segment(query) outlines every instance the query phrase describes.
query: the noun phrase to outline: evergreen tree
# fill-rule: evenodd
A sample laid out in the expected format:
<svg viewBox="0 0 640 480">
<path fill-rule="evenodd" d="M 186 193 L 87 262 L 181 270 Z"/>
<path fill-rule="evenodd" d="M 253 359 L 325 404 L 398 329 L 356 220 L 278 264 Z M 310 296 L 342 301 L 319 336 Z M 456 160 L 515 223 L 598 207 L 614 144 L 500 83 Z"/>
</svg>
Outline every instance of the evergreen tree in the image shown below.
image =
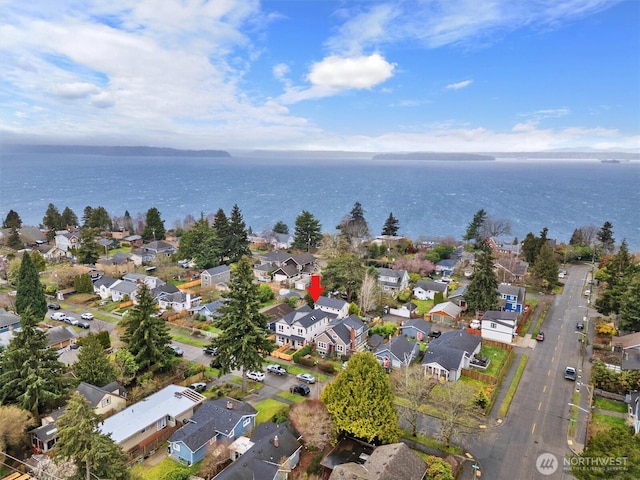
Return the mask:
<svg viewBox="0 0 640 480">
<path fill-rule="evenodd" d="M 332 291 L 336 290 L 346 293 L 346 301 L 350 302 L 354 300 L 357 293 L 360 289 L 365 275 L 365 268 L 360 259 L 354 255 L 345 255 L 329 260 L 326 267 L 322 270 L 322 280 L 327 291 Z"/>
<path fill-rule="evenodd" d="M 93 211 L 93 208 L 90 206 L 86 206 L 83 211 L 83 224 L 82 226 L 86 228 L 90 226 L 90 222 Z"/>
<path fill-rule="evenodd" d="M 97 242 L 95 238 L 95 230 L 92 228 L 83 228 L 81 232 L 80 246 L 77 251 L 77 259 L 78 263 L 91 265 L 95 264 L 99 257 L 100 257 L 101 247 Z"/>
<path fill-rule="evenodd" d="M 59 361 L 57 353 L 48 346 L 49 342 L 45 332 L 38 328 L 38 318 L 33 313 L 29 306 L 21 313 L 21 329 L 16 331 L 13 338 L 6 349 L 0 357 L 0 404 L 15 404 L 30 412 L 38 419 L 42 412 L 48 411 L 56 405 L 68 388 L 68 382 L 64 376 L 65 370 L 65 365 Z"/>
<path fill-rule="evenodd" d="M 398 423 L 398 418 L 394 405 L 394 396 L 391 389 L 389 378 L 382 367 L 371 352 L 356 353 L 350 358 L 346 369 L 324 388 L 321 395 L 321 399 L 332 416 L 338 435 L 345 433 L 370 442 L 391 443 L 397 442 L 400 434 Z"/>
<path fill-rule="evenodd" d="M 50 231 L 54 233 L 57 231 L 62 230 L 64 227 L 61 220 L 61 215 L 59 211 L 54 204 L 50 203 L 46 211 L 42 222 L 45 227 Z"/>
<path fill-rule="evenodd" d="M 569 242 L 570 245 L 583 245 L 584 243 L 584 238 L 583 234 L 582 229 L 578 228 L 576 228 L 573 233 Z"/>
<path fill-rule="evenodd" d="M 73 228 L 79 226 L 78 218 L 74 212 L 69 207 L 65 207 L 61 215 L 61 224 L 66 228 Z"/>
<path fill-rule="evenodd" d="M 129 473 L 127 467 L 128 458 L 122 449 L 108 436 L 100 433 L 98 429 L 101 419 L 95 412 L 89 403 L 79 392 L 75 392 L 71 397 L 63 414 L 56 422 L 57 434 L 58 438 L 54 454 L 56 458 L 63 459 L 67 458 L 72 459 L 77 465 L 80 478 L 98 478 L 119 480 L 129 479 Z"/>
<path fill-rule="evenodd" d="M 3 229 L 20 229 L 22 226 L 22 221 L 18 213 L 11 209 L 6 216 L 2 226 Z"/>
<path fill-rule="evenodd" d="M 219 254 L 220 258 L 220 264 L 224 263 L 229 254 L 228 247 L 229 243 L 228 239 L 229 235 L 229 222 L 225 213 L 221 207 L 216 213 L 214 217 L 213 226 L 219 240 L 220 244 L 220 250 Z"/>
<path fill-rule="evenodd" d="M 134 235 L 134 226 L 133 221 L 128 210 L 126 210 L 124 214 L 123 221 L 123 228 L 128 231 L 130 235 Z"/>
<path fill-rule="evenodd" d="M 93 283 L 88 273 L 84 273 L 74 277 L 74 286 L 77 293 L 93 293 L 94 289 L 93 288 Z"/>
<path fill-rule="evenodd" d="M 486 246 L 477 255 L 471 280 L 466 292 L 465 296 L 469 309 L 476 312 L 494 310 L 498 305 L 499 292 L 498 291 L 498 283 L 494 269 L 494 259 L 489 248 Z"/>
<path fill-rule="evenodd" d="M 526 236 L 522 244 L 522 248 L 521 252 L 526 262 L 533 264 L 538 254 L 540 249 L 538 240 L 536 236 L 530 231 Z"/>
<path fill-rule="evenodd" d="M 559 265 L 550 246 L 546 242 L 540 250 L 540 251 L 532 268 L 532 273 L 534 277 L 541 281 L 544 286 L 550 291 L 557 282 Z"/>
<path fill-rule="evenodd" d="M 364 211 L 360 203 L 356 202 L 350 213 L 346 216 L 338 227 L 341 232 L 350 244 L 353 240 L 360 240 L 368 238 L 370 234 L 368 225 L 364 217 Z"/>
<path fill-rule="evenodd" d="M 382 235 L 387 236 L 396 236 L 398 232 L 399 228 L 399 221 L 395 218 L 391 212 L 388 217 L 384 224 L 382 231 Z"/>
<path fill-rule="evenodd" d="M 146 222 L 144 230 L 141 236 L 145 242 L 160 240 L 164 240 L 166 233 L 163 220 L 161 218 L 159 210 L 153 206 L 146 212 Z"/>
<path fill-rule="evenodd" d="M 479 243 L 482 239 L 481 233 L 482 231 L 482 226 L 485 221 L 487 217 L 487 213 L 482 209 L 475 213 L 473 218 L 467 227 L 465 235 L 463 236 L 463 240 L 468 241 L 473 240 Z"/>
<path fill-rule="evenodd" d="M 287 225 L 283 222 L 282 221 L 278 221 L 274 226 L 273 228 L 273 232 L 279 234 L 287 234 L 289 233 L 289 229 Z"/>
<path fill-rule="evenodd" d="M 191 228 L 183 234 L 180 238 L 178 253 L 179 258 L 193 260 L 199 269 L 207 269 L 219 265 L 221 246 L 215 230 L 209 224 L 209 223 L 202 213 L 200 219 L 194 222 Z"/>
<path fill-rule="evenodd" d="M 77 361 L 73 365 L 73 370 L 77 379 L 99 387 L 103 386 L 115 380 L 115 371 L 97 335 L 93 334 L 89 334 L 81 340 L 81 348 L 78 353 Z"/>
<path fill-rule="evenodd" d="M 600 294 L 596 300 L 595 305 L 598 312 L 604 315 L 608 315 L 612 313 L 620 313 L 622 303 L 627 295 L 626 291 L 635 275 L 640 271 L 640 266 L 633 256 L 629 253 L 626 240 L 622 241 L 619 251 L 610 258 L 605 259 L 597 274 L 600 281 L 601 289 Z"/>
<path fill-rule="evenodd" d="M 246 392 L 246 381 L 245 372 L 255 370 L 261 370 L 263 361 L 275 348 L 275 343 L 267 338 L 270 333 L 267 322 L 267 317 L 260 312 L 259 292 L 258 287 L 253 281 L 253 273 L 251 265 L 246 259 L 242 259 L 238 264 L 234 275 L 229 284 L 230 290 L 226 296 L 227 298 L 223 306 L 219 309 L 220 315 L 217 321 L 217 325 L 221 332 L 219 336 L 213 340 L 212 344 L 217 348 L 217 360 L 221 366 L 222 373 L 227 373 L 234 369 L 240 369 L 243 374 L 242 390 Z"/>
<path fill-rule="evenodd" d="M 610 254 L 614 252 L 615 246 L 615 241 L 613 235 L 613 226 L 610 222 L 606 221 L 596 236 L 604 254 Z"/>
<path fill-rule="evenodd" d="M 24 246 L 19 233 L 18 229 L 15 227 L 11 227 L 10 235 L 7 240 L 7 246 L 15 250 L 21 250 Z"/>
<path fill-rule="evenodd" d="M 308 251 L 313 248 L 317 248 L 322 238 L 321 230 L 321 226 L 319 222 L 310 212 L 305 210 L 296 218 L 295 225 L 295 231 L 294 235 L 293 248 L 300 250 Z"/>
<path fill-rule="evenodd" d="M 17 289 L 15 300 L 15 309 L 17 314 L 20 315 L 30 307 L 32 314 L 39 320 L 43 319 L 47 311 L 47 303 L 43 287 L 40 281 L 40 278 L 29 253 L 25 253 L 22 258 L 18 279 Z"/>
<path fill-rule="evenodd" d="M 93 210 L 89 219 L 88 224 L 89 227 L 97 229 L 100 231 L 112 231 L 112 220 L 109 214 L 105 208 L 101 206 L 99 206 Z"/>
<path fill-rule="evenodd" d="M 30 257 L 31 255 L 31 260 L 37 272 L 44 272 L 46 269 L 46 261 L 44 257 L 39 251 L 35 250 L 31 252 Z"/>
<path fill-rule="evenodd" d="M 140 370 L 147 370 L 156 365 L 163 367 L 171 363 L 172 356 L 168 347 L 171 341 L 168 327 L 162 318 L 154 316 L 156 309 L 156 304 L 149 288 L 143 282 L 139 288 L 137 299 L 138 303 L 128 312 L 124 319 L 124 332 L 122 339 L 127 346 Z"/>
<path fill-rule="evenodd" d="M 242 216 L 242 214 L 237 204 L 235 204 L 232 209 L 229 219 L 228 230 L 228 235 L 226 245 L 230 263 L 231 262 L 236 262 L 246 255 L 250 255 L 249 244 L 246 230 L 246 226 Z"/>
<path fill-rule="evenodd" d="M 620 311 L 618 318 L 619 321 L 618 326 L 622 331 L 636 332 L 640 331 L 640 272 L 636 272 L 630 279 L 630 281 L 621 300 L 619 309 Z"/>
</svg>

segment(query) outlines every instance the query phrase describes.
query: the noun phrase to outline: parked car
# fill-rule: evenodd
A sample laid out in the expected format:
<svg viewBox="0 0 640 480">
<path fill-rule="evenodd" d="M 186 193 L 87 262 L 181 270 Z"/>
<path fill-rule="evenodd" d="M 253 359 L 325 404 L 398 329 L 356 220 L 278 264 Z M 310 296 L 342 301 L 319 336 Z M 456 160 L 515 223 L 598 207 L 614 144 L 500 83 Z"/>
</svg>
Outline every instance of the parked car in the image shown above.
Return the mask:
<svg viewBox="0 0 640 480">
<path fill-rule="evenodd" d="M 57 303 L 50 303 L 49 305 L 48 303 L 48 308 L 54 310 L 59 310 L 61 308 L 59 304 Z"/>
<path fill-rule="evenodd" d="M 173 351 L 176 356 L 182 357 L 184 354 L 183 350 L 179 347 L 179 346 L 171 344 L 173 345 L 169 345 L 169 348 Z"/>
<path fill-rule="evenodd" d="M 254 371 L 251 371 L 247 372 L 246 377 L 251 380 L 259 382 L 263 382 L 265 378 L 265 374 L 262 372 Z"/>
<path fill-rule="evenodd" d="M 89 320 L 89 321 L 94 319 L 94 315 L 92 313 L 86 312 L 81 315 L 81 319 L 85 320 Z"/>
<path fill-rule="evenodd" d="M 578 330 L 582 330 L 584 329 L 584 325 L 583 321 L 578 321 L 576 325 L 576 329 Z"/>
<path fill-rule="evenodd" d="M 99 306 L 104 306 L 110 303 L 111 302 L 107 300 L 103 300 L 98 303 Z"/>
<path fill-rule="evenodd" d="M 541 331 L 537 334 L 536 339 L 538 341 L 544 341 L 544 332 Z"/>
<path fill-rule="evenodd" d="M 73 326 L 77 326 L 79 322 L 78 321 L 75 317 L 69 316 L 65 316 L 64 320 L 63 321 L 68 324 Z"/>
<path fill-rule="evenodd" d="M 296 378 L 306 383 L 311 384 L 315 383 L 316 381 L 315 377 L 312 375 L 307 373 L 304 373 L 296 375 Z"/>
<path fill-rule="evenodd" d="M 303 384 L 298 384 L 290 387 L 290 392 L 294 394 L 298 394 L 302 396 L 308 396 L 311 392 L 309 387 L 307 385 Z"/>
<path fill-rule="evenodd" d="M 573 367 L 569 367 L 569 366 L 565 368 L 564 378 L 568 380 L 575 381 L 577 377 L 576 369 Z"/>
<path fill-rule="evenodd" d="M 208 385 L 204 382 L 197 382 L 190 385 L 189 384 L 189 388 L 198 392 L 202 392 L 206 390 L 207 386 Z"/>
<path fill-rule="evenodd" d="M 51 315 L 51 319 L 53 320 L 60 321 L 64 321 L 65 317 L 66 319 L 66 314 L 63 312 L 56 312 Z"/>
<path fill-rule="evenodd" d="M 266 369 L 268 372 L 273 373 L 279 375 L 285 375 L 287 374 L 287 370 L 281 366 L 276 364 L 272 364 L 267 366 Z"/>
<path fill-rule="evenodd" d="M 71 343 L 69 346 L 70 349 L 72 350 L 76 350 L 80 348 L 80 346 L 76 343 Z"/>
<path fill-rule="evenodd" d="M 588 289 L 584 291 L 584 295 L 587 297 L 589 297 L 591 293 L 590 289 Z"/>
<path fill-rule="evenodd" d="M 78 326 L 84 329 L 88 329 L 90 328 L 90 324 L 88 322 L 84 321 L 79 321 L 77 325 Z"/>
<path fill-rule="evenodd" d="M 441 336 L 441 332 L 437 330 L 433 330 L 435 331 L 431 331 L 428 336 L 431 338 L 439 338 L 437 337 Z"/>
<path fill-rule="evenodd" d="M 215 356 L 217 353 L 217 349 L 216 347 L 208 346 L 203 349 L 203 352 L 208 355 Z"/>
</svg>

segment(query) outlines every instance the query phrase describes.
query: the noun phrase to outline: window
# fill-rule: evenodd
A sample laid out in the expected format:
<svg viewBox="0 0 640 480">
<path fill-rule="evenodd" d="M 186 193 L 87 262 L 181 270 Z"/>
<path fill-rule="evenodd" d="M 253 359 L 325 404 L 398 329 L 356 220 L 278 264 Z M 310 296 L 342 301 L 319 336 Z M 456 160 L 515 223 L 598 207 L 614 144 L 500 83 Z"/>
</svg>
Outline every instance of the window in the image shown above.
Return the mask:
<svg viewBox="0 0 640 480">
<path fill-rule="evenodd" d="M 108 406 L 111 402 L 110 399 L 111 401 L 110 397 L 106 397 L 102 399 L 102 405 L 100 406 L 104 407 Z"/>
<path fill-rule="evenodd" d="M 497 329 L 497 324 L 495 322 L 491 322 L 490 324 L 490 328 L 495 329 Z"/>
<path fill-rule="evenodd" d="M 344 350 L 344 346 L 342 345 L 337 345 L 337 347 L 336 348 L 338 352 L 343 352 Z"/>
<path fill-rule="evenodd" d="M 251 417 L 246 417 L 243 421 L 242 426 L 243 424 L 243 428 L 244 427 L 248 426 L 251 422 Z"/>
<path fill-rule="evenodd" d="M 164 417 L 163 417 L 157 421 L 157 430 L 161 430 L 167 427 L 167 420 L 166 416 Z"/>
<path fill-rule="evenodd" d="M 283 332 L 284 330 L 284 325 L 280 324 L 278 324 L 278 330 L 279 332 Z"/>
<path fill-rule="evenodd" d="M 180 444 L 176 443 L 173 443 L 172 446 L 173 450 L 179 452 L 180 450 Z"/>
<path fill-rule="evenodd" d="M 318 349 L 323 350 L 327 350 L 327 344 L 324 342 L 318 342 Z"/>
</svg>

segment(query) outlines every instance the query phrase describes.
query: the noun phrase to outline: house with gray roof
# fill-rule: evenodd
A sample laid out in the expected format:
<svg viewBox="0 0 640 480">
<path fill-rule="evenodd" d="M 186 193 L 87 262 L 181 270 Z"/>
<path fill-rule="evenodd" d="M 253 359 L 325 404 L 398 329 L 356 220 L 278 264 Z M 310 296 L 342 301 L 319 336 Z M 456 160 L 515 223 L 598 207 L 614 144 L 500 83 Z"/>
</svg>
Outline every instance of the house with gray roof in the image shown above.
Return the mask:
<svg viewBox="0 0 640 480">
<path fill-rule="evenodd" d="M 124 301 L 126 296 L 129 300 L 133 300 L 137 294 L 138 284 L 130 281 L 118 280 L 109 287 L 112 301 Z"/>
<path fill-rule="evenodd" d="M 204 316 L 207 321 L 215 320 L 220 316 L 219 310 L 225 303 L 226 299 L 222 298 L 208 303 L 199 305 L 192 310 L 194 314 Z"/>
<path fill-rule="evenodd" d="M 483 339 L 487 339 L 509 344 L 513 344 L 513 339 L 517 334 L 517 323 L 518 313 L 511 311 L 494 310 L 484 312 L 481 319 L 481 335 Z"/>
<path fill-rule="evenodd" d="M 368 333 L 368 327 L 357 315 L 353 314 L 345 318 L 337 318 L 329 322 L 324 331 L 315 338 L 316 349 L 322 356 L 330 355 L 335 352 L 339 357 L 346 356 L 350 356 L 354 353 L 365 350 L 367 345 Z"/>
<path fill-rule="evenodd" d="M 96 413 L 102 416 L 106 416 L 126 408 L 126 391 L 124 387 L 117 382 L 112 382 L 104 386 L 100 387 L 85 382 L 81 382 L 76 389 L 80 393 L 84 396 Z"/>
<path fill-rule="evenodd" d="M 450 276 L 453 272 L 458 263 L 458 260 L 452 259 L 443 259 L 439 261 L 435 264 L 436 269 L 435 270 L 437 274 L 444 276 Z"/>
<path fill-rule="evenodd" d="M 417 343 L 409 341 L 405 336 L 401 335 L 389 339 L 389 342 L 380 344 L 378 348 L 375 350 L 374 355 L 384 368 L 400 368 L 409 364 L 418 357 L 420 351 Z"/>
<path fill-rule="evenodd" d="M 433 323 L 440 323 L 450 325 L 460 321 L 462 309 L 459 306 L 452 302 L 443 302 L 434 306 L 428 313 L 430 318 Z"/>
<path fill-rule="evenodd" d="M 445 298 L 448 292 L 448 284 L 443 282 L 439 282 L 423 280 L 419 280 L 416 285 L 413 289 L 413 294 L 417 299 L 422 300 L 433 300 L 437 293 L 442 293 Z"/>
<path fill-rule="evenodd" d="M 203 287 L 211 286 L 215 286 L 220 283 L 225 284 L 229 283 L 231 276 L 231 271 L 229 265 L 221 265 L 219 266 L 204 270 L 200 275 L 201 285 Z"/>
<path fill-rule="evenodd" d="M 75 248 L 79 248 L 81 236 L 79 229 L 74 229 L 72 230 L 65 230 L 57 231 L 54 238 L 55 245 L 61 250 L 67 252 Z"/>
<path fill-rule="evenodd" d="M 501 307 L 505 310 L 519 313 L 523 312 L 526 300 L 526 289 L 523 287 L 503 283 L 498 285 L 498 289 Z"/>
<path fill-rule="evenodd" d="M 197 407 L 204 402 L 205 397 L 194 390 L 176 385 L 170 385 L 106 419 L 97 427 L 100 433 L 111 435 L 112 440 L 124 450 L 132 460 L 143 458 L 161 446 L 177 428 L 187 423 L 194 413 Z"/>
<path fill-rule="evenodd" d="M 327 313 L 335 314 L 339 318 L 343 318 L 348 316 L 349 303 L 339 298 L 323 296 L 320 296 L 316 302 L 315 300 L 314 307 L 315 309 L 319 309 Z"/>
<path fill-rule="evenodd" d="M 471 359 L 480 352 L 481 344 L 481 339 L 479 336 L 470 334 L 464 330 L 453 330 L 455 331 L 445 332 L 437 338 L 432 339 L 429 344 L 422 361 L 425 374 L 438 378 L 443 378 L 449 381 L 455 381 L 459 379 L 462 373 L 462 368 L 469 368 Z"/>
<path fill-rule="evenodd" d="M 462 311 L 466 311 L 467 307 L 465 296 L 467 289 L 467 284 L 459 286 L 456 290 L 448 295 L 448 300 L 453 303 L 460 307 Z"/>
<path fill-rule="evenodd" d="M 50 348 L 54 350 L 64 351 L 69 349 L 70 345 L 76 341 L 76 334 L 70 327 L 60 326 L 49 328 L 45 331 Z"/>
<path fill-rule="evenodd" d="M 330 314 L 318 309 L 312 309 L 306 305 L 298 309 L 273 322 L 273 329 L 275 333 L 275 341 L 280 346 L 288 344 L 293 348 L 301 348 L 313 340 L 324 331 L 330 321 L 336 318 L 336 315 Z"/>
<path fill-rule="evenodd" d="M 188 422 L 173 433 L 169 439 L 169 453 L 171 458 L 192 465 L 200 461 L 205 455 L 209 446 L 217 442 L 227 440 L 232 441 L 239 437 L 247 434 L 254 429 L 257 410 L 247 403 L 225 397 L 204 402 L 195 412 Z"/>
<path fill-rule="evenodd" d="M 234 462 L 217 475 L 213 480 L 281 480 L 289 478 L 289 473 L 299 464 L 302 446 L 299 435 L 288 422 L 279 425 L 268 421 L 257 426 L 249 439 L 240 436 L 230 447 L 231 457 Z"/>
<path fill-rule="evenodd" d="M 431 331 L 431 323 L 428 322 L 421 318 L 415 318 L 405 321 L 400 327 L 401 335 L 410 338 L 420 341 L 427 339 L 429 334 Z"/>
<path fill-rule="evenodd" d="M 362 460 L 335 465 L 328 480 L 422 480 L 426 479 L 427 464 L 403 442 L 382 445 L 375 448 L 371 454 L 365 456 L 366 460 Z"/>
<path fill-rule="evenodd" d="M 7 311 L 3 308 L 0 308 L 0 333 L 20 328 L 21 324 L 21 317 L 12 312 Z"/>
<path fill-rule="evenodd" d="M 93 291 L 103 299 L 111 298 L 111 286 L 120 281 L 119 279 L 107 276 L 103 276 L 93 282 Z"/>
<path fill-rule="evenodd" d="M 380 268 L 378 271 L 378 281 L 383 291 L 395 295 L 407 288 L 408 288 L 410 280 L 407 270 L 398 270 L 387 268 Z"/>
</svg>

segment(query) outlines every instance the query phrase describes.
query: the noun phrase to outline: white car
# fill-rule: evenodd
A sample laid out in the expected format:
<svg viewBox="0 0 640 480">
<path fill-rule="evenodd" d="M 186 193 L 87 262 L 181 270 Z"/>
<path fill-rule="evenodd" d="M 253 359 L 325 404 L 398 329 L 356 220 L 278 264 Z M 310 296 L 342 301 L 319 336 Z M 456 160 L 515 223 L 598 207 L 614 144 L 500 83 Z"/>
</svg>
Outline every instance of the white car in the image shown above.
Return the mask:
<svg viewBox="0 0 640 480">
<path fill-rule="evenodd" d="M 68 324 L 71 325 L 76 326 L 80 323 L 78 321 L 75 317 L 67 316 L 66 316 L 63 321 Z"/>
<path fill-rule="evenodd" d="M 315 377 L 312 375 L 305 373 L 300 374 L 296 375 L 296 378 L 306 383 L 311 384 L 315 383 L 316 381 Z"/>
<path fill-rule="evenodd" d="M 268 372 L 273 373 L 279 375 L 285 375 L 287 374 L 287 370 L 281 366 L 277 364 L 273 364 L 266 367 Z"/>
<path fill-rule="evenodd" d="M 587 290 L 585 290 L 584 294 L 586 297 L 590 296 L 591 292 L 588 288 Z"/>
<path fill-rule="evenodd" d="M 92 320 L 94 319 L 94 315 L 90 313 L 86 312 L 81 315 L 81 318 L 84 320 Z"/>
<path fill-rule="evenodd" d="M 62 312 L 55 312 L 51 315 L 51 319 L 53 320 L 60 321 L 64 321 L 65 317 L 66 319 L 66 314 Z"/>
<path fill-rule="evenodd" d="M 246 377 L 251 380 L 259 382 L 263 382 L 265 378 L 265 374 L 262 372 L 254 371 L 251 371 L 247 372 Z"/>
</svg>

